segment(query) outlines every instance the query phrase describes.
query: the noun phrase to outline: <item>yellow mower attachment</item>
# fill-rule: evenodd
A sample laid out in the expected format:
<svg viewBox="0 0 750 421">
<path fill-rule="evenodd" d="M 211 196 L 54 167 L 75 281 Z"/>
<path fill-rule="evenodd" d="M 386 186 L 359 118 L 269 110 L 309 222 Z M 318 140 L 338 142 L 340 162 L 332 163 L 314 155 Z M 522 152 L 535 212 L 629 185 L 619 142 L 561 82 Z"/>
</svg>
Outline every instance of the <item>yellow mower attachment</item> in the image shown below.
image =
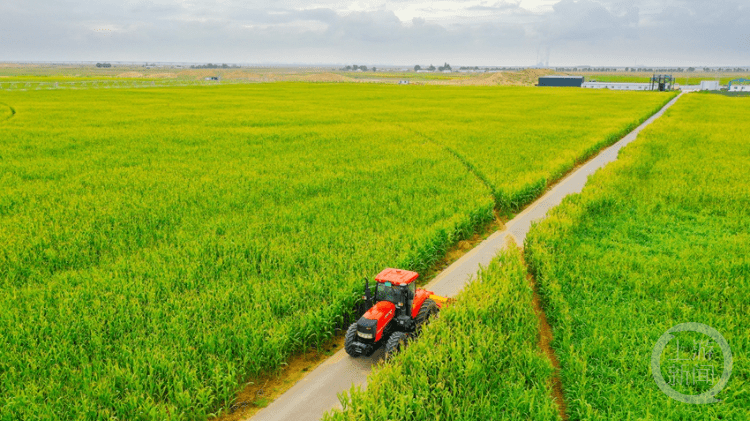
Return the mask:
<svg viewBox="0 0 750 421">
<path fill-rule="evenodd" d="M 436 302 L 441 308 L 454 301 L 454 299 L 450 298 L 442 297 L 433 294 L 429 296 L 429 298 Z"/>
</svg>

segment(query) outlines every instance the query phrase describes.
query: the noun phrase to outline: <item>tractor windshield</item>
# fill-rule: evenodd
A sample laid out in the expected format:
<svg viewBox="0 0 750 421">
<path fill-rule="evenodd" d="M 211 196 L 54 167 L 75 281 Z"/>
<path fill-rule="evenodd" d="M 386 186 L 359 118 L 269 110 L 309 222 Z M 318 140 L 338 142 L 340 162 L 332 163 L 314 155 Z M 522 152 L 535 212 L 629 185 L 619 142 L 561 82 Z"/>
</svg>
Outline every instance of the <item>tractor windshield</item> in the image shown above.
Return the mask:
<svg viewBox="0 0 750 421">
<path fill-rule="evenodd" d="M 384 283 L 377 283 L 375 297 L 377 301 L 388 301 L 396 304 L 401 301 L 401 294 L 398 287 L 391 285 L 389 281 Z"/>
</svg>

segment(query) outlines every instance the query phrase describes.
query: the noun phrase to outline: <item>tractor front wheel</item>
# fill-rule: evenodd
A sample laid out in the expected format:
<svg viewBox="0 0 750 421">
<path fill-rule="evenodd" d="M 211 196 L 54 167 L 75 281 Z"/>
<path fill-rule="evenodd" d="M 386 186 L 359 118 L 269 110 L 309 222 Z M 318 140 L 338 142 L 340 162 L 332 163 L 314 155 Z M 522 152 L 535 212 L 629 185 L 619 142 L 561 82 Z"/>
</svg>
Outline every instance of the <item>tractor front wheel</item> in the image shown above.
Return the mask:
<svg viewBox="0 0 750 421">
<path fill-rule="evenodd" d="M 388 339 L 385 346 L 385 356 L 386 360 L 390 359 L 397 353 L 405 347 L 410 338 L 409 335 L 403 332 L 394 332 Z"/>
<path fill-rule="evenodd" d="M 357 341 L 357 322 L 351 324 L 346 333 L 345 338 L 345 349 L 348 354 L 353 357 L 359 357 L 361 354 L 361 349 L 353 344 Z"/>
</svg>

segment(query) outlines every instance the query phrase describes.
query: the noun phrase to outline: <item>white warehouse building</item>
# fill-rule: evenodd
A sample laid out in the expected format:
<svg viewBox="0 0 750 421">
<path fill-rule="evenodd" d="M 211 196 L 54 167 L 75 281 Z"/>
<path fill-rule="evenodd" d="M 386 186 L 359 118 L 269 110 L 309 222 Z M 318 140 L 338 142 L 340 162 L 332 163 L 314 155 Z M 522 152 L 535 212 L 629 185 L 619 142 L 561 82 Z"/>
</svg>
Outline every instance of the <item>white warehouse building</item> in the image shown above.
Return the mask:
<svg viewBox="0 0 750 421">
<path fill-rule="evenodd" d="M 627 90 L 651 90 L 651 83 L 624 83 L 602 82 L 585 82 L 582 84 L 582 88 L 597 89 Z"/>
<path fill-rule="evenodd" d="M 750 79 L 741 78 L 733 80 L 729 83 L 728 90 L 730 92 L 750 92 Z"/>
<path fill-rule="evenodd" d="M 705 81 L 705 80 L 700 82 L 700 90 L 716 91 L 720 89 L 719 81 Z"/>
</svg>

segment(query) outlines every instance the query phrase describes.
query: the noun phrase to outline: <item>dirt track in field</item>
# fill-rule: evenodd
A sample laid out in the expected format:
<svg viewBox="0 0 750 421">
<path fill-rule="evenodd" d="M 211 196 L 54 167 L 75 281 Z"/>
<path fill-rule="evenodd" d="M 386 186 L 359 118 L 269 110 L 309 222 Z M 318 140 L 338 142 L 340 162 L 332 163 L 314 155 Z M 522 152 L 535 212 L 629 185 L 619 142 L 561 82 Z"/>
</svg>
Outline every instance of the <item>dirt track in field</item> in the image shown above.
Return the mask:
<svg viewBox="0 0 750 421">
<path fill-rule="evenodd" d="M 552 378 L 552 396 L 555 400 L 557 404 L 561 419 L 564 421 L 568 420 L 566 403 L 564 397 L 560 374 L 560 363 L 551 345 L 554 338 L 552 330 L 542 306 L 535 279 L 530 274 L 526 276 L 533 290 L 533 307 L 538 320 L 540 329 L 539 346 L 544 353 L 553 365 L 555 371 Z"/>
</svg>

